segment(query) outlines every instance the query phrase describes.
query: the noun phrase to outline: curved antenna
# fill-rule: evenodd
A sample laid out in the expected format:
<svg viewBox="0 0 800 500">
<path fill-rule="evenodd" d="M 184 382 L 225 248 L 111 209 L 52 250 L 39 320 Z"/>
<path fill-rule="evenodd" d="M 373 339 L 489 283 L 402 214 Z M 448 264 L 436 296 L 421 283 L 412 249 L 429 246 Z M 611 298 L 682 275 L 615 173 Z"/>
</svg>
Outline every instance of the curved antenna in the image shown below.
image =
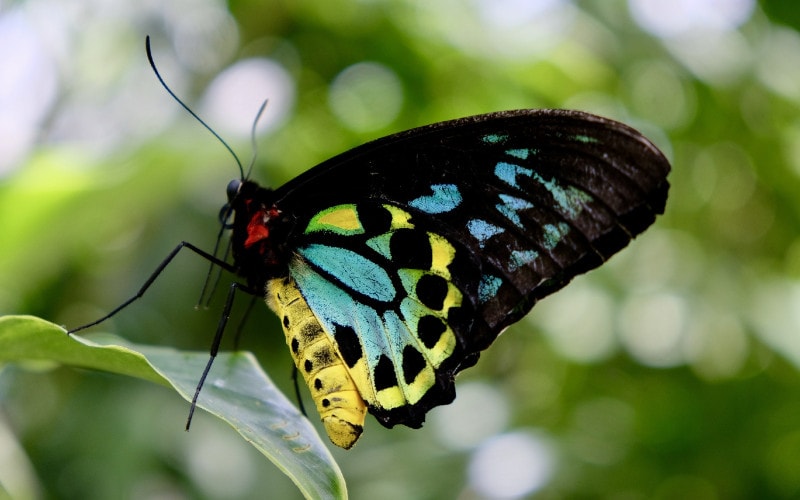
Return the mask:
<svg viewBox="0 0 800 500">
<path fill-rule="evenodd" d="M 265 110 L 268 103 L 268 99 L 265 99 L 261 105 L 256 115 L 251 128 L 251 146 L 253 153 L 251 160 L 249 163 L 246 176 L 244 176 L 242 180 L 249 179 L 251 173 L 257 158 L 257 153 L 258 151 L 256 139 L 256 131 L 257 125 L 259 121 Z"/>
<path fill-rule="evenodd" d="M 146 37 L 146 54 L 151 67 L 160 83 L 172 97 L 176 101 L 213 135 L 217 138 L 224 147 L 228 150 L 235 160 L 239 168 L 242 180 L 245 179 L 243 167 L 238 157 L 229 145 L 207 124 L 193 111 L 169 88 L 161 76 L 157 69 L 152 56 L 150 45 L 150 38 L 148 34 Z"/>
</svg>

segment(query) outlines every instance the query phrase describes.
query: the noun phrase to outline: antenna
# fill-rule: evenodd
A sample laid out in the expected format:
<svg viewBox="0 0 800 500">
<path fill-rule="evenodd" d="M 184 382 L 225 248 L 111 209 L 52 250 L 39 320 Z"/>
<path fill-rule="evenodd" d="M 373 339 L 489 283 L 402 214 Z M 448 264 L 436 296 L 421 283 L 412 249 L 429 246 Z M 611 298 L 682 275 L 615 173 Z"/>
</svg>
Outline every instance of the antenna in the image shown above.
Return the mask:
<svg viewBox="0 0 800 500">
<path fill-rule="evenodd" d="M 256 139 L 256 131 L 257 125 L 259 121 L 265 110 L 268 103 L 268 99 L 265 99 L 261 105 L 254 119 L 251 129 L 251 146 L 253 153 L 251 160 L 248 166 L 247 175 L 242 180 L 249 179 L 249 178 L 257 158 L 257 151 L 258 151 Z"/>
<path fill-rule="evenodd" d="M 152 55 L 150 45 L 150 38 L 148 34 L 146 37 L 146 54 L 151 67 L 160 83 L 173 99 L 177 102 L 193 117 L 209 131 L 228 150 L 235 160 L 239 168 L 242 180 L 246 179 L 242 165 L 238 157 L 229 145 L 207 124 L 191 109 L 172 91 L 161 76 L 155 65 Z M 260 109 L 258 117 L 262 113 Z M 262 111 L 266 103 L 262 107 Z"/>
</svg>

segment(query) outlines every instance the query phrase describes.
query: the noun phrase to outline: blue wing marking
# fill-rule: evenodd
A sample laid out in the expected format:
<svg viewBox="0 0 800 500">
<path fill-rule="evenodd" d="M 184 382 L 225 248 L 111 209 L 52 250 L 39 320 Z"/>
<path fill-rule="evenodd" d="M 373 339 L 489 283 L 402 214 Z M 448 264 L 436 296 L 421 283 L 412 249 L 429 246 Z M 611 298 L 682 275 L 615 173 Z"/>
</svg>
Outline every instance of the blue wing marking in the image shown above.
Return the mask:
<svg viewBox="0 0 800 500">
<path fill-rule="evenodd" d="M 485 303 L 494 297 L 502 284 L 502 279 L 496 276 L 486 274 L 483 276 L 479 284 L 478 294 L 480 303 Z"/>
<path fill-rule="evenodd" d="M 457 186 L 453 184 L 435 184 L 431 186 L 433 194 L 419 197 L 409 202 L 410 206 L 420 210 L 429 214 L 436 214 L 445 213 L 453 210 L 461 204 L 462 198 Z"/>
<path fill-rule="evenodd" d="M 391 302 L 396 295 L 396 291 L 389 275 L 382 267 L 357 253 L 347 249 L 319 244 L 310 244 L 297 250 L 307 260 L 342 283 L 346 287 L 382 302 Z"/>
<path fill-rule="evenodd" d="M 511 272 L 513 272 L 520 268 L 530 264 L 539 257 L 539 253 L 534 250 L 514 250 L 511 254 L 508 267 Z"/>
<path fill-rule="evenodd" d="M 308 305 L 327 333 L 338 346 L 336 331 L 345 325 L 357 332 L 360 351 L 357 362 L 348 368 L 355 371 L 354 379 L 362 396 L 368 403 L 389 408 L 416 403 L 425 394 L 435 378 L 432 366 L 437 366 L 452 353 L 453 347 L 447 345 L 456 343 L 452 332 L 434 347 L 426 348 L 410 329 L 408 315 L 412 318 L 424 312 L 433 313 L 409 297 L 403 299 L 399 312 L 390 309 L 380 312 L 356 299 L 338 284 L 330 281 L 301 258 L 295 258 L 289 265 L 290 272 Z M 416 373 L 412 373 L 413 381 L 405 371 L 406 351 L 409 346 L 425 357 L 426 366 Z M 391 363 L 395 374 L 390 380 L 392 385 L 380 387 L 376 375 L 377 367 L 387 358 Z M 384 374 L 383 384 L 388 383 Z"/>
<path fill-rule="evenodd" d="M 536 149 L 509 149 L 511 150 L 506 150 L 506 154 L 513 156 L 520 159 L 528 159 L 529 155 L 538 153 Z"/>
<path fill-rule="evenodd" d="M 517 177 L 521 175 L 532 178 L 544 187 L 552 196 L 561 209 L 572 219 L 576 218 L 583 209 L 584 204 L 592 200 L 591 195 L 573 186 L 565 187 L 559 185 L 555 179 L 547 180 L 533 170 L 515 164 L 504 162 L 498 162 L 495 166 L 494 175 L 512 188 L 521 189 Z M 526 149 L 513 149 L 505 152 L 521 159 L 526 159 L 530 151 Z"/>
<path fill-rule="evenodd" d="M 517 176 L 522 175 L 530 177 L 534 174 L 533 170 L 522 167 L 521 166 L 505 162 L 498 162 L 495 166 L 495 175 L 501 180 L 507 184 L 519 190 L 520 188 L 517 182 Z"/>
<path fill-rule="evenodd" d="M 533 208 L 533 204 L 523 199 L 508 195 L 501 194 L 499 196 L 502 202 L 502 203 L 496 205 L 496 209 L 517 227 L 521 229 L 525 229 L 520 219 L 518 212 L 531 208 Z"/>
<path fill-rule="evenodd" d="M 543 226 L 544 234 L 544 245 L 547 250 L 551 250 L 556 247 L 561 240 L 569 233 L 570 229 L 568 224 L 561 222 L 556 225 L 552 224 L 547 224 Z"/>
<path fill-rule="evenodd" d="M 371 332 L 375 335 L 358 335 L 369 366 L 374 366 L 382 353 L 391 351 L 385 343 L 383 323 L 378 313 L 372 308 L 354 299 L 351 295 L 316 272 L 301 259 L 294 259 L 290 265 L 290 271 L 307 303 L 330 335 L 336 331 L 337 325 L 342 326 L 349 325 L 357 332 Z"/>
<path fill-rule="evenodd" d="M 496 144 L 505 142 L 509 136 L 506 134 L 488 134 L 482 137 L 482 141 L 488 144 Z"/>
<path fill-rule="evenodd" d="M 367 246 L 371 248 L 377 252 L 384 257 L 390 260 L 392 259 L 391 252 L 391 233 L 386 233 L 381 235 L 371 238 L 366 242 Z"/>
<path fill-rule="evenodd" d="M 536 173 L 533 173 L 533 178 L 543 186 L 553 197 L 556 202 L 567 215 L 573 219 L 579 215 L 583 208 L 584 203 L 591 201 L 592 197 L 587 193 L 573 186 L 565 188 L 558 184 L 555 179 L 546 180 Z"/>
<path fill-rule="evenodd" d="M 495 235 L 503 233 L 505 230 L 502 228 L 480 219 L 473 219 L 467 222 L 467 228 L 470 233 L 478 242 L 480 247 L 483 248 L 488 240 Z"/>
</svg>

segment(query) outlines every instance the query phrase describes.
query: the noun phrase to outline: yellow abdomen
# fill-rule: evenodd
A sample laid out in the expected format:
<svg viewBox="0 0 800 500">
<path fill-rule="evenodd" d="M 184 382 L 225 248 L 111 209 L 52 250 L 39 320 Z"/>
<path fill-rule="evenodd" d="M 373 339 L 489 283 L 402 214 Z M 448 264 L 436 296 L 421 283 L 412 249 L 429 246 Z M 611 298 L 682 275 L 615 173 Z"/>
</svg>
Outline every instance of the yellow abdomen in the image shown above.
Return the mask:
<svg viewBox="0 0 800 500">
<path fill-rule="evenodd" d="M 312 312 L 292 279 L 288 277 L 270 280 L 267 285 L 266 303 L 280 318 L 287 343 L 297 368 L 303 376 L 308 386 L 327 433 L 333 443 L 345 449 L 351 448 L 362 434 L 367 407 L 348 372 L 332 341 Z"/>
</svg>

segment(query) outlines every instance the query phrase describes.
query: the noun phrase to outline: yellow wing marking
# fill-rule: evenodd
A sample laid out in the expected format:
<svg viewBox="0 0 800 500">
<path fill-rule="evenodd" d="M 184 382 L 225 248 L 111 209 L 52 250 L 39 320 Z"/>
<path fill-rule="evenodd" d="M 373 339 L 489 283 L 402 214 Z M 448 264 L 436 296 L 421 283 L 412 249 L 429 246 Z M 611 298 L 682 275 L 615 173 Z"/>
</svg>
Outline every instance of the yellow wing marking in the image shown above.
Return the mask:
<svg viewBox="0 0 800 500">
<path fill-rule="evenodd" d="M 363 228 L 358 217 L 355 205 L 349 204 L 333 206 L 322 211 L 313 217 L 309 222 L 305 230 L 306 234 L 313 232 L 328 231 L 346 235 L 363 233 Z"/>
</svg>

